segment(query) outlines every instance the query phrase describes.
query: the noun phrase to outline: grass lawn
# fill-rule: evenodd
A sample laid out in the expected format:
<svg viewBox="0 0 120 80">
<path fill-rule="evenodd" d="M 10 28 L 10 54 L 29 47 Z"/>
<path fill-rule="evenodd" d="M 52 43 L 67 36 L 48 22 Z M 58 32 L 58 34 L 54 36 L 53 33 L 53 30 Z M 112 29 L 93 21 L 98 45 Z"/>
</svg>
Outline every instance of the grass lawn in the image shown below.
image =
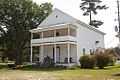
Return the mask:
<svg viewBox="0 0 120 80">
<path fill-rule="evenodd" d="M 1 65 L 0 68 L 0 80 L 120 80 L 120 65 L 112 66 L 113 67 L 108 67 L 104 69 L 100 70 L 101 69 L 85 69 L 75 68 L 74 70 L 66 69 L 58 69 L 54 68 L 53 70 L 53 68 L 47 69 L 42 69 L 38 68 L 40 69 L 36 68 L 38 69 L 27 67 L 26 68 L 19 70 L 12 70 L 8 68 L 4 65 Z"/>
</svg>

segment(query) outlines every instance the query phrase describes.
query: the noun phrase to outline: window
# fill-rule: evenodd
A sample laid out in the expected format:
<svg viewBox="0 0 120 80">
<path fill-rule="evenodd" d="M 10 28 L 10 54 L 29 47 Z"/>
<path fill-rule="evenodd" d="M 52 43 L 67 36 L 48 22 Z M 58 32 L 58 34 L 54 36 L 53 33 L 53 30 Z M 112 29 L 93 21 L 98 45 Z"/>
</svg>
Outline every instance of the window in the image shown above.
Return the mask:
<svg viewBox="0 0 120 80">
<path fill-rule="evenodd" d="M 85 55 L 85 48 L 83 48 L 83 55 Z"/>
<path fill-rule="evenodd" d="M 96 45 L 97 44 L 101 41 L 95 41 Z"/>
<path fill-rule="evenodd" d="M 56 15 L 56 18 L 58 18 L 58 15 Z"/>
<path fill-rule="evenodd" d="M 91 48 L 90 50 L 90 55 L 93 55 L 94 53 L 94 52 Z"/>
</svg>

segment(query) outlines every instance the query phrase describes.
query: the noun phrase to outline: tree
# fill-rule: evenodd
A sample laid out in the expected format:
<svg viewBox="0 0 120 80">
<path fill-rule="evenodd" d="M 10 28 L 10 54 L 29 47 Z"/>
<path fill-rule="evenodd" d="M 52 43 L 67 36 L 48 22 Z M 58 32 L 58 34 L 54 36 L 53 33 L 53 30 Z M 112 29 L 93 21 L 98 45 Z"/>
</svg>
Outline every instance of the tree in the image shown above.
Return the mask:
<svg viewBox="0 0 120 80">
<path fill-rule="evenodd" d="M 49 3 L 44 3 L 40 5 L 35 4 L 37 3 L 32 2 L 32 0 L 0 0 L 0 31 L 1 33 L 0 42 L 2 46 L 5 50 L 4 51 L 8 57 L 13 58 L 11 59 L 15 60 L 15 64 L 18 65 L 18 64 L 22 64 L 22 57 L 23 51 L 25 48 L 28 43 L 29 45 L 30 39 L 30 35 L 29 30 L 37 27 L 41 22 L 41 21 L 47 17 L 50 12 L 51 14 L 52 9 L 52 5 Z"/>
<path fill-rule="evenodd" d="M 99 4 L 103 2 L 100 0 L 81 0 L 82 2 L 80 5 L 81 11 L 82 9 L 84 11 L 83 15 L 85 16 L 89 16 L 90 19 L 89 24 L 96 27 L 97 29 L 99 25 L 100 26 L 104 23 L 102 21 L 96 20 L 92 20 L 92 13 L 95 15 L 98 13 L 97 10 L 101 10 L 109 8 L 105 6 L 107 5 L 100 5 L 102 4 Z"/>
</svg>

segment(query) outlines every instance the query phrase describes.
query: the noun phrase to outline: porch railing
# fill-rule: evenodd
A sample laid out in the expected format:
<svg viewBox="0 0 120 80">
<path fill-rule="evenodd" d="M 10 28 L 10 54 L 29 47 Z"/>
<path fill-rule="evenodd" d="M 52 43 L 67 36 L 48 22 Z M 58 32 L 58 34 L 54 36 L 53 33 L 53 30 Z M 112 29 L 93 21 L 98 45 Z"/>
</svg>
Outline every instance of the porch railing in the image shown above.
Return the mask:
<svg viewBox="0 0 120 80">
<path fill-rule="evenodd" d="M 33 39 L 31 40 L 32 44 L 43 43 L 47 43 L 58 42 L 71 41 L 76 42 L 78 40 L 74 37 L 70 36 L 63 36 L 59 37 L 51 37 L 39 39 Z"/>
</svg>

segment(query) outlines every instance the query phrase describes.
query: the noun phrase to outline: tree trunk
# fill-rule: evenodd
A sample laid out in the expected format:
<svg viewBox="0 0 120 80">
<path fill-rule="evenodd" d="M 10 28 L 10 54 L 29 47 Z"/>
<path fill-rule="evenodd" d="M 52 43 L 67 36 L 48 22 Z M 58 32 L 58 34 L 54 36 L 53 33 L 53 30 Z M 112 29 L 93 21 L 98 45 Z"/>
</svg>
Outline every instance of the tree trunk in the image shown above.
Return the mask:
<svg viewBox="0 0 120 80">
<path fill-rule="evenodd" d="M 90 19 L 89 17 L 90 20 L 89 23 L 91 26 L 92 17 L 92 13 L 90 9 L 90 16 L 89 14 Z M 90 6 L 90 1 L 89 3 L 89 8 Z"/>
<path fill-rule="evenodd" d="M 91 25 L 92 19 L 92 15 L 90 10 L 90 20 L 89 24 Z"/>
<path fill-rule="evenodd" d="M 16 55 L 15 65 L 21 65 L 22 63 L 22 53 L 21 49 L 16 49 L 15 53 Z"/>
</svg>

